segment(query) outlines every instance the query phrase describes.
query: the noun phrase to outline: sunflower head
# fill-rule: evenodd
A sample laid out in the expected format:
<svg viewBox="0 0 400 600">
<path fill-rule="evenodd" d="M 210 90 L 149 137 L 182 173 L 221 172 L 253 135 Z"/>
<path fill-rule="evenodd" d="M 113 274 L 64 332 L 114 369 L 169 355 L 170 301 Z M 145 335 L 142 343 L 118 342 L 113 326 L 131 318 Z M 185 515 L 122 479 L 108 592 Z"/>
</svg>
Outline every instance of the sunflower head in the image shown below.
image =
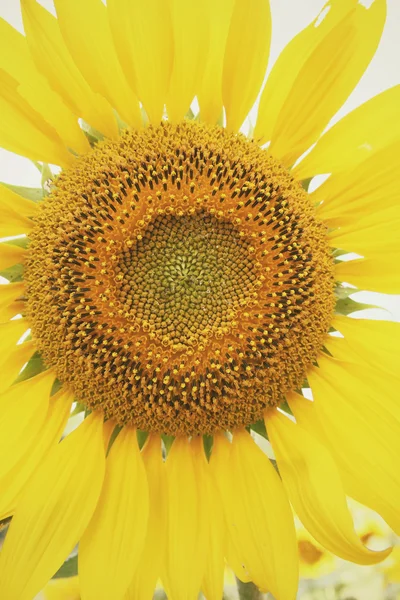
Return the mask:
<svg viewBox="0 0 400 600">
<path fill-rule="evenodd" d="M 27 307 L 35 338 L 48 367 L 55 367 L 57 375 L 90 409 L 99 409 L 122 425 L 130 422 L 142 430 L 173 434 L 207 434 L 251 424 L 261 418 L 266 408 L 282 403 L 286 391 L 301 387 L 306 371 L 320 352 L 334 309 L 333 263 L 326 237 L 326 228 L 317 218 L 305 191 L 280 164 L 252 142 L 215 127 L 185 121 L 177 126 L 164 123 L 141 132 L 125 133 L 118 141 L 102 143 L 58 178 L 35 221 L 26 263 Z"/>
</svg>

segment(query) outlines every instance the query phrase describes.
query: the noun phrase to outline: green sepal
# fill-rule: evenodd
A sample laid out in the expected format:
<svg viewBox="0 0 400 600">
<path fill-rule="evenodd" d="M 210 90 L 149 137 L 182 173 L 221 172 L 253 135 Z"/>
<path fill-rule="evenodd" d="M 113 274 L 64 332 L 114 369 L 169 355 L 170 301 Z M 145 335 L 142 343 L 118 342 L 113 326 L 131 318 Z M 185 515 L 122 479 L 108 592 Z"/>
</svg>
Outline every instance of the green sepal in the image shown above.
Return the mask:
<svg viewBox="0 0 400 600">
<path fill-rule="evenodd" d="M 17 264 L 2 270 L 4 271 L 0 271 L 0 276 L 5 278 L 6 279 L 11 283 L 23 281 L 23 276 L 24 268 L 22 264 Z"/>
<path fill-rule="evenodd" d="M 23 370 L 16 379 L 16 383 L 24 381 L 33 377 L 37 375 L 45 370 L 45 366 L 43 362 L 42 358 L 39 352 L 35 352 L 31 358 L 28 362 Z"/>
<path fill-rule="evenodd" d="M 84 121 L 82 120 L 81 124 L 81 128 L 88 140 L 91 145 L 92 146 L 96 144 L 100 141 L 104 139 L 104 135 L 100 132 Z"/>
<path fill-rule="evenodd" d="M 164 446 L 166 455 L 165 458 L 167 456 L 173 443 L 175 439 L 175 437 L 170 435 L 162 434 L 161 436 Z"/>
<path fill-rule="evenodd" d="M 203 435 L 203 442 L 204 450 L 206 457 L 209 462 L 210 459 L 214 440 L 213 436 L 207 435 Z"/>
<path fill-rule="evenodd" d="M 78 575 L 78 554 L 75 554 L 67 559 L 60 568 L 51 579 L 65 578 L 69 578 Z"/>
<path fill-rule="evenodd" d="M 84 404 L 79 402 L 76 402 L 76 405 L 74 409 L 70 415 L 70 417 L 74 416 L 80 413 L 85 411 L 85 407 L 86 408 Z"/>
<path fill-rule="evenodd" d="M 9 184 L 2 182 L 2 186 L 3 185 L 12 191 L 24 198 L 32 201 L 36 203 L 42 201 L 44 197 L 44 190 L 41 188 L 34 188 Z"/>
<path fill-rule="evenodd" d="M 149 435 L 147 431 L 137 430 L 137 437 L 139 448 L 142 449 Z"/>
<path fill-rule="evenodd" d="M 337 301 L 335 308 L 335 313 L 340 315 L 347 316 L 352 313 L 363 310 L 373 308 L 382 308 L 375 305 L 370 304 L 366 304 L 360 303 L 355 301 L 349 297 L 345 298 L 342 298 Z"/>
<path fill-rule="evenodd" d="M 262 419 L 251 425 L 250 426 L 249 428 L 263 437 L 268 440 L 268 436 L 265 425 L 264 420 L 263 421 Z"/>
</svg>

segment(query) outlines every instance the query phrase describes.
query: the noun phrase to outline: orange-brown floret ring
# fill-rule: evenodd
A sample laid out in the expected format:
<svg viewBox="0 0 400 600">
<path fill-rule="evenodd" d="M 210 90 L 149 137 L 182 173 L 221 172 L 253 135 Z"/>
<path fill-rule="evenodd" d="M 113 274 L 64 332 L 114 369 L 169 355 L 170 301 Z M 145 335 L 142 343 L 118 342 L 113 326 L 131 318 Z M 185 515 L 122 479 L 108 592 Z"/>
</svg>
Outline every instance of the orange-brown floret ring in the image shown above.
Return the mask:
<svg viewBox="0 0 400 600">
<path fill-rule="evenodd" d="M 123 424 L 132 422 L 140 429 L 171 434 L 206 434 L 250 424 L 261 418 L 266 408 L 280 403 L 286 391 L 300 387 L 307 370 L 321 350 L 334 311 L 334 281 L 332 257 L 326 239 L 326 229 L 317 219 L 306 192 L 271 156 L 243 136 L 230 134 L 221 128 L 186 122 L 176 125 L 166 123 L 138 132 L 127 132 L 117 141 L 103 142 L 58 178 L 53 193 L 44 201 L 33 229 L 26 268 L 28 311 L 34 337 L 46 364 L 54 367 L 60 380 L 73 389 L 78 400 Z"/>
</svg>

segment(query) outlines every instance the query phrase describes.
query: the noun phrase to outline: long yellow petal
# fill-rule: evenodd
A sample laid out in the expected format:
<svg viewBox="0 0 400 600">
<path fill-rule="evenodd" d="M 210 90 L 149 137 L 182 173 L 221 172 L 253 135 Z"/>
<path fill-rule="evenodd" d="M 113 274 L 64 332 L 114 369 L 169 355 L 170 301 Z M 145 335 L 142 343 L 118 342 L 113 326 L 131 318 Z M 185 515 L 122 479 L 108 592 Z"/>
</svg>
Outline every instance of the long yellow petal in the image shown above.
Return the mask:
<svg viewBox="0 0 400 600">
<path fill-rule="evenodd" d="M 66 47 L 60 31 L 57 19 L 35 0 L 21 0 L 24 27 L 29 49 L 37 69 L 47 78 L 49 84 L 76 116 L 81 117 L 90 125 L 108 137 L 116 137 L 118 133 L 117 123 L 111 107 L 107 101 L 99 94 L 92 91 L 74 62 Z"/>
<path fill-rule="evenodd" d="M 214 125 L 218 120 L 223 110 L 222 89 L 223 59 L 234 5 L 234 0 L 221 0 L 216 3 L 212 0 L 205 0 L 201 5 L 209 25 L 208 50 L 204 59 L 205 63 L 203 76 L 198 87 L 197 93 L 200 109 L 200 117 L 202 121 Z"/>
<path fill-rule="evenodd" d="M 21 247 L 10 244 L 0 243 L 0 270 L 4 270 L 13 265 L 22 263 L 24 259 L 25 253 L 25 249 Z"/>
<path fill-rule="evenodd" d="M 0 365 L 15 348 L 17 343 L 29 327 L 25 319 L 17 319 L 6 323 L 0 324 Z"/>
<path fill-rule="evenodd" d="M 368 257 L 375 254 L 380 251 L 392 252 L 394 257 L 400 249 L 400 237 L 399 233 L 400 217 L 400 207 L 397 205 L 381 210 L 377 209 L 374 213 L 360 216 L 356 223 L 352 220 L 331 231 L 328 235 L 331 245 L 345 249 L 349 248 L 353 251 Z"/>
<path fill-rule="evenodd" d="M 204 468 L 208 472 L 204 482 L 209 520 L 209 538 L 206 564 L 203 579 L 202 589 L 207 600 L 219 600 L 223 597 L 224 577 L 224 570 L 225 564 L 224 560 L 227 544 L 227 531 L 222 502 L 219 491 L 216 484 L 209 471 L 209 466 L 207 463 Z"/>
<path fill-rule="evenodd" d="M 380 150 L 400 137 L 400 124 L 398 118 L 398 108 L 400 101 L 400 85 L 396 85 L 372 98 L 348 114 L 324 134 L 315 147 L 294 169 L 293 173 L 297 178 L 302 179 L 321 173 L 334 173 L 353 168 L 367 158 L 373 152 Z"/>
<path fill-rule="evenodd" d="M 271 17 L 269 0 L 253 0 L 249 2 L 245 0 L 235 0 L 224 59 L 222 87 L 222 97 L 226 112 L 227 128 L 234 132 L 239 129 L 256 99 L 259 92 L 266 72 L 270 48 L 271 30 Z"/>
<path fill-rule="evenodd" d="M 8 321 L 17 315 L 23 313 L 26 304 L 22 301 L 13 301 L 12 303 L 0 309 L 0 324 Z"/>
<path fill-rule="evenodd" d="M 55 129 L 48 124 L 37 111 L 33 109 L 24 97 L 24 90 L 18 88 L 18 82 L 2 69 L 0 69 L 0 88 L 1 92 L 0 103 L 0 112 L 2 116 L 0 124 L 0 145 L 11 152 L 25 156 L 30 159 L 47 162 L 65 167 L 72 163 L 74 159 L 72 154 L 68 152 Z"/>
<path fill-rule="evenodd" d="M 400 165 L 398 159 L 400 152 L 400 141 L 397 141 L 374 153 L 355 167 L 330 177 L 310 195 L 310 200 L 316 204 L 322 203 L 317 207 L 319 216 L 332 227 L 351 223 L 362 215 L 374 214 L 381 211 L 398 205 L 398 182 L 400 178 Z"/>
<path fill-rule="evenodd" d="M 353 8 L 322 40 L 315 48 L 303 65 L 287 96 L 279 113 L 271 138 L 270 152 L 281 159 L 286 166 L 290 166 L 300 156 L 316 141 L 330 120 L 339 109 L 359 81 L 373 56 L 379 43 L 386 17 L 386 0 L 376 0 L 369 9 L 359 3 L 351 2 Z"/>
<path fill-rule="evenodd" d="M 0 312 L 2 307 L 10 304 L 11 302 L 24 295 L 25 286 L 24 282 L 16 282 L 18 283 L 0 284 Z"/>
<path fill-rule="evenodd" d="M 350 348 L 355 352 L 367 363 L 376 368 L 398 377 L 400 360 L 400 354 L 398 341 L 400 337 L 400 323 L 381 321 L 376 321 L 364 319 L 357 319 L 341 316 L 334 316 L 333 326 L 344 335 L 345 340 Z"/>
<path fill-rule="evenodd" d="M 390 253 L 381 252 L 372 257 L 348 261 L 341 261 L 335 265 L 335 270 L 338 280 L 349 283 L 360 289 L 390 294 L 400 294 L 400 273 L 396 262 L 393 258 Z"/>
<path fill-rule="evenodd" d="M 28 234 L 31 230 L 33 226 L 33 222 L 26 217 L 20 215 L 14 210 L 8 207 L 0 207 L 2 217 L 2 221 L 0 224 L 0 237 L 10 237 L 19 235 L 24 234 Z"/>
<path fill-rule="evenodd" d="M 205 506 L 203 499 L 204 493 L 201 486 L 201 477 L 199 477 L 198 464 L 188 440 L 183 438 L 176 438 L 169 453 L 166 464 L 167 470 L 167 548 L 165 559 L 164 571 L 162 578 L 167 594 L 175 600 L 185 600 L 189 598 L 196 598 L 200 590 L 205 564 L 205 555 L 207 548 L 208 534 Z"/>
<path fill-rule="evenodd" d="M 173 63 L 173 36 L 169 2 L 162 0 L 153 0 L 146 2 L 139 0 L 109 0 L 108 7 L 113 38 L 120 62 L 129 80 L 130 85 L 134 89 L 146 112 L 151 123 L 158 124 L 161 119 L 167 95 Z"/>
<path fill-rule="evenodd" d="M 214 442 L 210 462 L 210 472 L 222 503 L 223 509 L 226 513 L 224 516 L 224 521 L 227 527 L 227 537 L 225 550 L 225 554 L 228 565 L 231 567 L 237 577 L 243 582 L 247 582 L 251 581 L 251 576 L 241 558 L 241 549 L 237 545 L 237 540 L 231 534 L 231 528 L 227 524 L 233 520 L 228 518 L 228 511 L 230 507 L 229 499 L 231 492 L 231 481 L 229 472 L 231 445 L 223 434 L 217 434 L 214 438 Z"/>
<path fill-rule="evenodd" d="M 15 211 L 22 217 L 33 217 L 37 213 L 38 207 L 36 203 L 21 196 L 5 186 L 0 183 L 0 207 L 2 211 L 5 208 L 13 209 Z"/>
<path fill-rule="evenodd" d="M 271 139 L 277 119 L 288 96 L 299 74 L 309 57 L 327 36 L 354 6 L 354 0 L 329 0 L 324 6 L 317 17 L 303 30 L 290 41 L 280 54 L 269 75 L 261 96 L 254 136 L 261 143 L 265 143 Z"/>
<path fill-rule="evenodd" d="M 61 32 L 67 47 L 73 59 L 93 91 L 102 94 L 118 112 L 122 119 L 128 124 L 134 127 L 140 127 L 142 122 L 138 101 L 133 91 L 128 84 L 117 58 L 112 40 L 106 7 L 101 0 L 86 0 L 82 2 L 78 0 L 55 0 L 55 5 Z M 127 16 L 121 14 L 124 20 Z"/>
<path fill-rule="evenodd" d="M 205 61 L 204 56 L 207 52 L 209 32 L 209 24 L 203 9 L 200 3 L 191 3 L 186 0 L 170 0 L 171 16 L 174 44 L 174 54 L 173 65 L 166 104 L 169 120 L 176 123 L 184 118 L 196 93 L 203 75 Z"/>
<path fill-rule="evenodd" d="M 104 482 L 99 501 L 92 518 L 81 539 L 79 547 L 79 575 L 83 598 L 96 600 L 113 598 L 123 599 L 130 582 L 132 571 L 139 562 L 145 539 L 148 515 L 148 490 L 145 470 L 138 445 L 135 429 L 126 425 L 116 438 L 107 457 Z"/>
<path fill-rule="evenodd" d="M 291 407 L 298 422 L 324 443 L 327 443 L 333 457 L 340 470 L 346 493 L 380 513 L 393 529 L 400 531 L 400 481 L 396 458 L 400 450 L 400 413 L 396 396 L 399 381 L 393 379 L 387 381 L 369 369 L 360 367 L 352 363 L 341 362 L 328 357 L 319 358 L 319 368 L 315 368 L 307 376 L 313 393 L 314 401 L 311 406 L 300 403 L 301 415 L 295 402 Z"/>
<path fill-rule="evenodd" d="M 227 487 L 222 495 L 229 532 L 242 563 L 253 581 L 263 590 L 269 590 L 277 600 L 293 600 L 296 596 L 298 581 L 298 564 L 297 547 L 292 512 L 280 479 L 269 460 L 246 431 L 242 430 L 234 433 L 229 463 L 225 466 L 226 472 L 223 485 Z M 217 445 L 222 442 L 218 438 Z"/>
<path fill-rule="evenodd" d="M 84 153 L 90 150 L 90 146 L 78 124 L 78 120 L 60 98 L 49 86 L 47 82 L 37 70 L 29 52 L 25 36 L 21 34 L 4 19 L 0 19 L 0 68 L 5 71 L 19 83 L 19 93 L 28 103 L 49 125 L 53 127 L 66 146 L 79 153 Z"/>
<path fill-rule="evenodd" d="M 6 355 L 1 357 L 0 362 L 0 366 L 2 374 L 0 381 L 0 394 L 7 390 L 14 382 L 17 378 L 23 367 L 35 352 L 35 347 L 33 341 L 28 341 L 13 347 Z M 0 328 L 4 325 L 1 323 Z M 13 323 L 17 321 L 10 321 Z"/>
<path fill-rule="evenodd" d="M 28 481 L 52 447 L 59 443 L 70 413 L 71 406 L 73 399 L 73 395 L 67 391 L 61 390 L 50 398 L 48 410 L 43 423 L 40 429 L 40 434 L 33 438 L 23 439 L 25 453 L 15 465 L 0 481 L 2 492 L 0 496 L 0 519 L 4 519 L 14 513 L 20 496 L 24 489 Z"/>
<path fill-rule="evenodd" d="M 390 549 L 380 552 L 369 551 L 361 542 L 355 532 L 351 515 L 348 508 L 342 482 L 337 468 L 328 450 L 314 437 L 299 425 L 294 423 L 278 411 L 274 410 L 267 414 L 265 421 L 270 440 L 274 450 L 283 483 L 294 511 L 311 534 L 323 547 L 341 558 L 360 564 L 374 564 L 382 560 L 390 553 Z"/>
<path fill-rule="evenodd" d="M 0 426 L 1 430 L 0 453 L 0 476 L 2 477 L 10 471 L 19 461 L 40 431 L 46 417 L 51 389 L 55 379 L 55 374 L 50 370 L 10 387 L 0 395 Z"/>
<path fill-rule="evenodd" d="M 156 584 L 161 572 L 161 566 L 165 551 L 167 517 L 165 502 L 160 501 L 166 491 L 166 474 L 161 452 L 161 438 L 155 434 L 150 435 L 142 451 L 143 459 L 146 470 L 149 492 L 149 515 L 145 543 L 138 566 L 132 565 L 131 571 L 134 575 L 124 600 L 152 600 Z"/>
<path fill-rule="evenodd" d="M 103 480 L 105 463 L 102 432 L 103 420 L 99 414 L 93 412 L 84 422 L 49 453 L 27 485 L 19 501 L 8 532 L 0 558 L 0 588 L 4 598 L 17 598 L 21 600 L 31 600 L 44 586 L 61 565 L 79 540 L 95 509 L 99 496 Z"/>
</svg>

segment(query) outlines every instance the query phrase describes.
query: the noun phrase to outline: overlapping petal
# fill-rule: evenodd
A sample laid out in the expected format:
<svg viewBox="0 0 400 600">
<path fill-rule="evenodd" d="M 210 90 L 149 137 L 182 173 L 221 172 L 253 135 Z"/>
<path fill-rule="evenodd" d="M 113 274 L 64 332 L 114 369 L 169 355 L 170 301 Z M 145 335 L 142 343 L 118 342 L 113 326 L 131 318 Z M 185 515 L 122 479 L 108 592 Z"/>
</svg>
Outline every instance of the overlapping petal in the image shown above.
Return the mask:
<svg viewBox="0 0 400 600">
<path fill-rule="evenodd" d="M 102 432 L 103 418 L 97 414 L 91 414 L 84 422 L 49 453 L 27 485 L 17 505 L 0 558 L 0 588 L 4 597 L 31 600 L 44 586 L 65 560 L 79 540 L 95 509 L 103 481 L 105 463 Z"/>
<path fill-rule="evenodd" d="M 293 509 L 312 536 L 329 551 L 346 560 L 362 564 L 373 564 L 382 560 L 390 553 L 390 549 L 380 552 L 367 550 L 356 535 L 338 470 L 328 450 L 312 435 L 278 411 L 271 411 L 266 417 L 266 426 L 277 460 L 279 471 Z"/>
</svg>

